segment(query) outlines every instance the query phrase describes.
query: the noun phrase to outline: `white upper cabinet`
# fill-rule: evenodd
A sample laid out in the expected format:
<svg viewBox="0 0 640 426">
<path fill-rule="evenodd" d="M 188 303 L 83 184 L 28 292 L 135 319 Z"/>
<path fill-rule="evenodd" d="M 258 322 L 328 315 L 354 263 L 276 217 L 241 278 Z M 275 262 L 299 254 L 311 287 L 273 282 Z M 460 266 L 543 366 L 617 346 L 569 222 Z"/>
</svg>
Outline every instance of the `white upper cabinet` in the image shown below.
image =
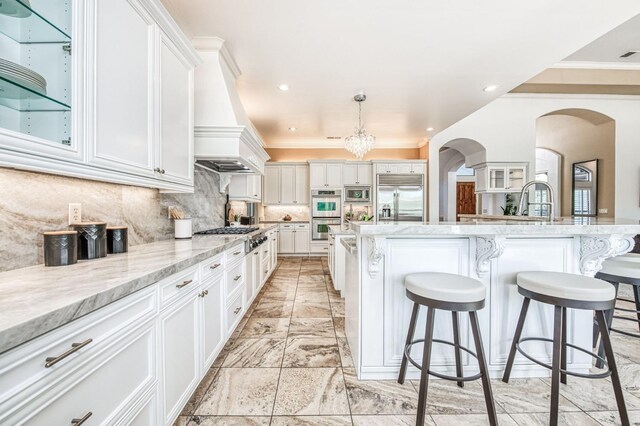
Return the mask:
<svg viewBox="0 0 640 426">
<path fill-rule="evenodd" d="M 296 183 L 295 180 L 295 166 L 281 166 L 280 169 L 280 200 L 281 204 L 295 204 Z"/>
<path fill-rule="evenodd" d="M 269 166 L 265 168 L 264 182 L 263 189 L 263 205 L 276 205 L 280 203 L 280 168 L 276 166 Z"/>
<path fill-rule="evenodd" d="M 310 195 L 309 190 L 310 186 L 309 181 L 309 166 L 305 165 L 296 165 L 295 168 L 295 200 L 294 198 L 296 204 L 309 204 L 309 199 Z"/>
<path fill-rule="evenodd" d="M 495 192 L 499 193 L 512 192 L 520 192 L 522 188 L 527 181 L 528 171 L 528 163 L 484 163 L 475 167 L 476 179 L 476 192 Z"/>
<path fill-rule="evenodd" d="M 153 57 L 149 54 L 154 49 L 154 29 L 152 17 L 135 1 L 115 0 L 106 2 L 96 0 L 95 59 L 97 66 L 94 79 L 95 107 L 95 119 L 93 129 L 92 145 L 89 150 L 90 163 L 103 167 L 116 169 L 146 176 L 154 176 L 154 162 L 153 138 L 154 122 Z"/>
<path fill-rule="evenodd" d="M 193 67 L 179 51 L 175 45 L 164 33 L 160 32 L 161 45 L 160 54 L 160 76 L 161 86 L 159 103 L 161 107 L 160 124 L 160 137 L 158 155 L 158 165 L 163 179 L 192 186 L 193 182 L 194 153 L 193 148 Z"/>
<path fill-rule="evenodd" d="M 341 188 L 343 185 L 342 173 L 343 163 L 335 162 L 314 162 L 310 164 L 310 183 L 311 188 Z"/>
<path fill-rule="evenodd" d="M 304 164 L 297 164 L 288 163 L 284 164 L 269 164 L 265 167 L 264 186 L 264 192 L 262 200 L 264 205 L 303 205 L 309 203 L 309 167 Z"/>
<path fill-rule="evenodd" d="M 247 174 L 243 175 L 232 175 L 228 191 L 230 199 L 237 200 L 241 200 L 251 202 L 262 202 L 262 176 L 255 174 Z"/>
<path fill-rule="evenodd" d="M 375 173 L 378 174 L 426 174 L 426 162 L 398 161 L 393 162 L 385 163 L 375 163 Z"/>
<path fill-rule="evenodd" d="M 342 178 L 343 176 L 343 185 L 371 185 L 372 181 L 372 165 L 369 163 L 350 163 L 348 162 L 344 164 Z"/>
<path fill-rule="evenodd" d="M 36 2 L 30 16 L 50 18 L 38 20 L 39 25 L 50 26 L 56 30 L 40 32 L 18 26 L 13 38 L 7 31 L 0 31 L 0 57 L 19 62 L 20 57 L 29 57 L 35 71 L 43 74 L 47 81 L 47 97 L 42 96 L 30 102 L 31 107 L 38 109 L 24 111 L 0 105 L 0 153 L 4 166 L 41 172 L 168 190 L 189 192 L 193 189 L 193 69 L 201 60 L 159 0 L 74 0 L 63 2 Z M 40 39 L 41 34 L 56 35 L 53 39 Z M 15 57 L 5 53 L 17 51 Z"/>
</svg>

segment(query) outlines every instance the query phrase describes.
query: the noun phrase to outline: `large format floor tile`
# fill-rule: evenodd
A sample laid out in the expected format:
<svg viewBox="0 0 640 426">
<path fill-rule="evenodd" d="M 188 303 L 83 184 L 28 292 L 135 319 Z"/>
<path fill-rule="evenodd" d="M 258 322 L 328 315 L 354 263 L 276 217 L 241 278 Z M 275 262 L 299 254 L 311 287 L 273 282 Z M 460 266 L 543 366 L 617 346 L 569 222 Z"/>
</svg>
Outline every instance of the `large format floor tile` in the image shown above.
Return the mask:
<svg viewBox="0 0 640 426">
<path fill-rule="evenodd" d="M 344 300 L 334 288 L 329 276 L 326 258 L 279 258 L 277 270 L 261 290 L 216 360 L 185 406 L 174 425 L 181 426 L 211 425 L 241 426 L 323 425 L 332 426 L 414 426 L 417 407 L 419 381 L 408 381 L 402 386 L 394 380 L 373 380 L 359 381 L 356 376 L 351 352 L 345 335 Z M 462 390 L 452 382 L 430 379 L 425 424 L 429 426 L 489 425 L 481 382 L 468 382 Z M 543 426 L 549 423 L 550 395 L 550 380 L 533 378 L 529 379 L 512 379 L 508 385 L 499 380 L 491 380 L 500 425 Z M 588 380 L 569 377 L 569 385 L 561 385 L 560 425 L 620 425 L 610 380 Z M 612 338 L 632 425 L 640 426 L 640 340 L 613 333 Z M 634 324 L 617 321 L 619 328 L 632 329 Z"/>
<path fill-rule="evenodd" d="M 343 375 L 341 368 L 284 368 L 281 373 L 274 409 L 274 415 L 350 415 Z"/>
</svg>

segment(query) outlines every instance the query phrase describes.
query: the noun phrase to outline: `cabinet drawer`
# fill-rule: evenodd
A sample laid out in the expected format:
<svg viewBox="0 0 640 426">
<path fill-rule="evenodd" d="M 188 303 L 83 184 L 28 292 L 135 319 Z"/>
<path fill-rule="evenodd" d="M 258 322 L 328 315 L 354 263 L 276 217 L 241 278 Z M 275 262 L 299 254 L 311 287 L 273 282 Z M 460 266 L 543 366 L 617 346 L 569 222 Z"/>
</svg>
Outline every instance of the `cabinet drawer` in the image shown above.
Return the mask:
<svg viewBox="0 0 640 426">
<path fill-rule="evenodd" d="M 8 414 L 17 405 L 26 404 L 42 392 L 43 388 L 59 381 L 97 356 L 117 335 L 154 316 L 157 311 L 157 300 L 156 287 L 152 286 L 124 298 L 107 306 L 3 354 L 0 358 L 0 424 L 3 424 L 4 414 Z"/>
<path fill-rule="evenodd" d="M 243 258 L 245 254 L 244 248 L 244 244 L 240 244 L 238 245 L 233 247 L 225 252 L 225 259 L 226 265 L 229 265 L 234 262 L 238 260 Z"/>
<path fill-rule="evenodd" d="M 269 257 L 269 248 L 268 244 L 263 244 L 263 245 L 259 247 L 260 252 L 260 256 L 263 260 Z"/>
<path fill-rule="evenodd" d="M 123 337 L 106 350 L 86 368 L 79 370 L 63 381 L 55 384 L 39 396 L 38 400 L 14 413 L 9 420 L 8 424 L 48 425 L 61 425 L 72 424 L 72 420 L 86 418 L 86 425 L 110 424 L 120 416 L 123 409 L 154 384 L 156 367 L 155 363 L 156 339 L 155 322 L 150 321 L 145 327 Z"/>
<path fill-rule="evenodd" d="M 224 268 L 224 262 L 225 258 L 224 254 L 220 254 L 209 259 L 201 263 L 202 270 L 201 274 L 203 281 L 210 277 L 223 272 Z"/>
<path fill-rule="evenodd" d="M 279 227 L 279 229 L 294 229 L 295 225 L 293 224 L 280 224 Z"/>
<path fill-rule="evenodd" d="M 192 268 L 172 276 L 164 280 L 159 283 L 161 306 L 165 306 L 174 301 L 188 294 L 190 291 L 198 286 L 198 267 L 192 267 Z"/>
<path fill-rule="evenodd" d="M 263 279 L 267 279 L 269 274 L 270 258 L 268 257 L 264 259 L 263 260 L 261 264 L 262 269 Z"/>
<path fill-rule="evenodd" d="M 236 290 L 239 287 L 245 282 L 244 276 L 245 274 L 244 262 L 240 262 L 233 267 L 228 269 L 226 272 L 226 298 L 230 297 Z"/>
<path fill-rule="evenodd" d="M 309 224 L 296 224 L 295 227 L 297 229 L 309 229 Z"/>
<path fill-rule="evenodd" d="M 243 315 L 243 292 L 239 292 L 233 301 L 228 305 L 226 314 L 227 318 L 227 335 L 231 334 L 241 319 Z"/>
</svg>

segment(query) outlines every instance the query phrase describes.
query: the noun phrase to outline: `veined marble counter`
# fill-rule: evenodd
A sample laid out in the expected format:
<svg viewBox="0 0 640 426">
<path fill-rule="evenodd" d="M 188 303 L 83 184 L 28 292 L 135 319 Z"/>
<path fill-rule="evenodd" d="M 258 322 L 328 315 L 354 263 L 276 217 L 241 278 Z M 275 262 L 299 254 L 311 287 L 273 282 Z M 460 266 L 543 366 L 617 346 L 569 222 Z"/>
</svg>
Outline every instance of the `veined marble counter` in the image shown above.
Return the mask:
<svg viewBox="0 0 640 426">
<path fill-rule="evenodd" d="M 640 234 L 640 225 L 639 221 L 625 220 L 601 219 L 589 217 L 583 218 L 562 218 L 554 222 L 542 221 L 524 221 L 471 220 L 467 222 L 443 222 L 419 224 L 413 223 L 408 224 L 398 223 L 371 224 L 364 222 L 352 222 L 351 227 L 356 233 L 364 236 L 369 235 L 382 235 L 406 237 L 411 236 L 445 235 L 450 236 L 472 236 L 495 235 L 513 236 L 524 235 L 530 236 L 537 235 L 599 235 L 616 234 L 635 235 Z"/>
<path fill-rule="evenodd" d="M 128 253 L 112 255 L 99 259 L 79 262 L 74 265 L 58 267 L 47 267 L 39 265 L 0 273 L 0 353 L 10 349 L 159 281 L 243 242 L 252 235 L 278 226 L 274 224 L 258 226 L 259 230 L 250 234 L 223 236 L 218 235 L 196 236 L 189 240 L 167 240 L 130 247 Z"/>
<path fill-rule="evenodd" d="M 350 228 L 352 227 L 348 224 L 343 224 L 339 225 L 330 225 L 329 228 L 329 233 L 330 233 L 334 235 L 348 235 L 355 234 L 355 232 Z"/>
<path fill-rule="evenodd" d="M 308 223 L 311 221 L 307 219 L 308 220 L 292 220 L 290 221 L 280 220 L 262 221 L 259 223 L 264 224 L 278 224 L 285 223 L 283 224 L 292 223 Z"/>
<path fill-rule="evenodd" d="M 526 216 L 516 215 L 512 216 L 508 215 L 498 215 L 476 214 L 458 214 L 459 218 L 469 220 L 467 219 L 487 220 L 496 221 L 494 220 L 503 221 L 548 221 L 548 217 L 534 216 Z"/>
</svg>

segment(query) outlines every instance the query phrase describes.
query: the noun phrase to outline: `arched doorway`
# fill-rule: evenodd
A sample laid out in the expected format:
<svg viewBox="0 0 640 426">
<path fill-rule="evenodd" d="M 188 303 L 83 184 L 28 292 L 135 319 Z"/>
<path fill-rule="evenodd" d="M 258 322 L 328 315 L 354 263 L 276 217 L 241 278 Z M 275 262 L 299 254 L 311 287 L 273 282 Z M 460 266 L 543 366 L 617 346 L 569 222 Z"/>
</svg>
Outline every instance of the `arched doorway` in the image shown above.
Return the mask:
<svg viewBox="0 0 640 426">
<path fill-rule="evenodd" d="M 477 198 L 475 194 L 475 174 L 470 167 L 486 161 L 486 150 L 483 145 L 473 139 L 463 138 L 457 138 L 446 143 L 440 148 L 439 157 L 439 220 L 444 221 L 458 221 L 458 213 L 475 213 Z"/>
<path fill-rule="evenodd" d="M 571 216 L 576 195 L 574 193 L 574 164 L 598 159 L 597 203 L 598 211 L 593 213 L 603 217 L 615 217 L 615 122 L 611 117 L 596 111 L 585 109 L 572 108 L 553 111 L 539 117 L 536 122 L 536 176 L 545 174 L 553 186 L 554 162 L 558 163 L 556 171 L 558 175 L 555 185 L 557 214 L 563 216 Z"/>
</svg>

